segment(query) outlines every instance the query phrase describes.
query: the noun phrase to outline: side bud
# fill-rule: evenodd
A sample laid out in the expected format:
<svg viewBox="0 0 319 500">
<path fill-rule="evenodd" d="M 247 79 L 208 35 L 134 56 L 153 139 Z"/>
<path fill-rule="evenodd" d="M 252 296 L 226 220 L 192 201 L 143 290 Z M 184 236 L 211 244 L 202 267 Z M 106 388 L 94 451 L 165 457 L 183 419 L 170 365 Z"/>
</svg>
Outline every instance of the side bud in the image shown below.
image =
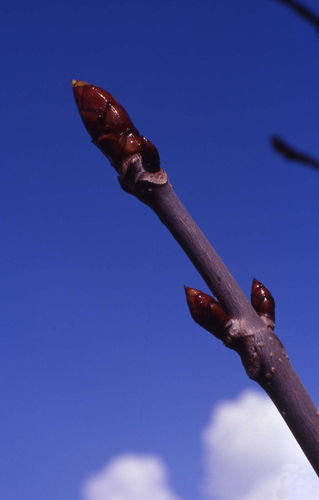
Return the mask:
<svg viewBox="0 0 319 500">
<path fill-rule="evenodd" d="M 275 321 L 275 302 L 270 292 L 262 283 L 255 279 L 254 279 L 252 284 L 251 297 L 251 303 L 253 307 L 257 313 L 265 323 L 268 328 L 274 329 Z"/>
<path fill-rule="evenodd" d="M 223 340 L 230 325 L 230 317 L 226 314 L 217 300 L 201 291 L 191 288 L 185 287 L 186 297 L 188 306 L 192 317 L 195 322 L 218 338 Z"/>
</svg>

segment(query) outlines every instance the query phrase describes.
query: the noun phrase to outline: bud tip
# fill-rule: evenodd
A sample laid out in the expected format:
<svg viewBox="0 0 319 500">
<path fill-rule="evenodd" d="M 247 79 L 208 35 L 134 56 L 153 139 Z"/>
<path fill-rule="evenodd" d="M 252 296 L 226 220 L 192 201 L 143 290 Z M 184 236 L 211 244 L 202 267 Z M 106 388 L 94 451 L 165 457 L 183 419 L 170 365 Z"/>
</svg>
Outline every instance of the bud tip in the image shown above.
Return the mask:
<svg viewBox="0 0 319 500">
<path fill-rule="evenodd" d="M 71 82 L 73 88 L 84 86 L 89 84 L 88 83 L 83 81 L 72 79 Z"/>
</svg>

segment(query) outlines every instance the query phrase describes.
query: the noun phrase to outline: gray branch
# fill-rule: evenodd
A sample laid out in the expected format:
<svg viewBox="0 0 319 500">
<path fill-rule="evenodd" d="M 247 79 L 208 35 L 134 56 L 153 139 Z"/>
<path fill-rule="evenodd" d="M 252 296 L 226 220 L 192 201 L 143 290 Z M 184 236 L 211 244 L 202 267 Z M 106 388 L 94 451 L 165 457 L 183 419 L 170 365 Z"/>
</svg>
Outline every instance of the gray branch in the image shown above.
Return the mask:
<svg viewBox="0 0 319 500">
<path fill-rule="evenodd" d="M 96 145 L 111 162 L 119 175 L 119 181 L 122 188 L 151 208 L 170 232 L 190 259 L 218 301 L 212 302 L 214 310 L 213 323 L 220 322 L 217 330 L 206 322 L 207 317 L 202 325 L 223 342 L 225 346 L 236 351 L 239 355 L 248 376 L 264 389 L 276 405 L 314 469 L 319 476 L 319 413 L 317 409 L 293 368 L 283 345 L 273 332 L 274 318 L 274 305 L 269 292 L 264 297 L 270 305 L 269 309 L 262 296 L 261 309 L 257 305 L 258 315 L 251 305 L 233 277 L 216 252 L 190 216 L 174 192 L 168 180 L 166 172 L 160 168 L 159 156 L 155 147 L 145 137 L 140 135 L 123 107 L 116 101 L 112 95 L 100 88 L 80 81 L 73 80 L 72 84 L 76 102 L 84 124 Z M 209 315 L 213 311 L 209 305 Z"/>
<path fill-rule="evenodd" d="M 136 155 L 126 162 L 122 177 L 120 172 L 120 183 L 125 190 L 150 207 L 164 224 L 188 256 L 206 283 L 233 321 L 232 329 L 223 341 L 226 346 L 238 352 L 248 376 L 262 387 L 270 397 L 289 427 L 315 471 L 319 476 L 319 412 L 291 364 L 284 347 L 276 335 L 266 327 L 223 262 L 189 214 L 176 195 L 163 170 L 155 174 L 146 172 L 143 167 L 140 155 Z"/>
</svg>

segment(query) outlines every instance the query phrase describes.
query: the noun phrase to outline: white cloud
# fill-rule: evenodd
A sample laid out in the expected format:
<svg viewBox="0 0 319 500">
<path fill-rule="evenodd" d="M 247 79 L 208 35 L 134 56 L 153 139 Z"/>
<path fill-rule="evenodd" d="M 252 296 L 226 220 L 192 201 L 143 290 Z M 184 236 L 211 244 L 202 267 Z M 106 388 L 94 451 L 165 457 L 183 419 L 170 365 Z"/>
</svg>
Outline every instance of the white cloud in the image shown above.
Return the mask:
<svg viewBox="0 0 319 500">
<path fill-rule="evenodd" d="M 146 455 L 126 454 L 118 457 L 109 462 L 101 471 L 88 478 L 84 486 L 84 496 L 85 500 L 180 500 L 172 491 L 168 484 L 168 475 L 165 467 L 161 460 L 153 455 Z"/>
<path fill-rule="evenodd" d="M 204 469 L 203 492 L 206 499 L 217 500 L 319 500 L 318 479 L 280 415 L 278 411 L 268 397 L 259 392 L 250 390 L 244 392 L 236 400 L 220 402 L 212 411 L 209 422 L 202 434 L 204 461 Z M 125 454 L 114 458 L 100 471 L 88 478 L 83 488 L 84 500 L 183 500 L 174 493 L 169 485 L 167 469 L 161 460 L 154 455 Z"/>
<path fill-rule="evenodd" d="M 256 391 L 249 390 L 241 394 L 237 400 L 221 402 L 213 409 L 209 423 L 202 433 L 202 440 L 204 448 L 204 460 L 205 468 L 204 491 L 208 498 L 222 500 L 268 500 L 272 499 L 287 500 L 309 500 L 318 499 L 319 491 L 317 484 L 317 477 L 297 444 L 278 411 L 268 397 Z M 298 495 L 296 497 L 296 486 L 299 482 Z"/>
</svg>

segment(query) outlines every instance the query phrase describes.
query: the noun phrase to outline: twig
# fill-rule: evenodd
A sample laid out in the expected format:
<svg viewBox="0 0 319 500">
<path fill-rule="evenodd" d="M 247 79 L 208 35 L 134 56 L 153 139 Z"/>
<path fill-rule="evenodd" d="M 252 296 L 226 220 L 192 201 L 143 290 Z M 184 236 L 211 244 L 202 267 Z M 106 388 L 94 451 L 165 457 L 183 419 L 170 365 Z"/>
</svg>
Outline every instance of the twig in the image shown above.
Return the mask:
<svg viewBox="0 0 319 500">
<path fill-rule="evenodd" d="M 251 305 L 235 280 L 175 194 L 167 178 L 167 173 L 160 168 L 157 150 L 147 139 L 140 135 L 125 111 L 111 95 L 99 88 L 82 82 L 72 81 L 75 98 L 83 121 L 94 142 L 109 159 L 118 172 L 120 184 L 125 191 L 131 194 L 150 207 L 168 229 L 190 259 L 219 302 L 206 295 L 206 304 L 209 308 L 213 307 L 213 328 L 209 330 L 227 346 L 239 354 L 248 376 L 255 381 L 268 393 L 291 430 L 317 474 L 319 475 L 319 413 L 317 409 L 293 368 L 283 345 L 273 332 L 274 312 L 274 303 L 270 293 L 255 280 L 253 286 L 253 303 L 256 311 Z M 186 288 L 192 301 L 196 300 L 196 292 Z M 205 328 L 210 324 L 205 316 Z M 263 316 L 269 317 L 265 323 Z M 263 301 L 267 301 L 265 308 Z"/>
<path fill-rule="evenodd" d="M 288 6 L 300 16 L 315 26 L 316 29 L 319 30 L 319 17 L 307 7 L 294 0 L 274 0 L 280 3 L 282 3 Z"/>
<path fill-rule="evenodd" d="M 278 136 L 271 136 L 271 143 L 274 149 L 285 158 L 291 161 L 295 161 L 317 169 L 319 169 L 319 160 L 312 157 L 305 153 L 298 151 L 284 141 Z"/>
</svg>

